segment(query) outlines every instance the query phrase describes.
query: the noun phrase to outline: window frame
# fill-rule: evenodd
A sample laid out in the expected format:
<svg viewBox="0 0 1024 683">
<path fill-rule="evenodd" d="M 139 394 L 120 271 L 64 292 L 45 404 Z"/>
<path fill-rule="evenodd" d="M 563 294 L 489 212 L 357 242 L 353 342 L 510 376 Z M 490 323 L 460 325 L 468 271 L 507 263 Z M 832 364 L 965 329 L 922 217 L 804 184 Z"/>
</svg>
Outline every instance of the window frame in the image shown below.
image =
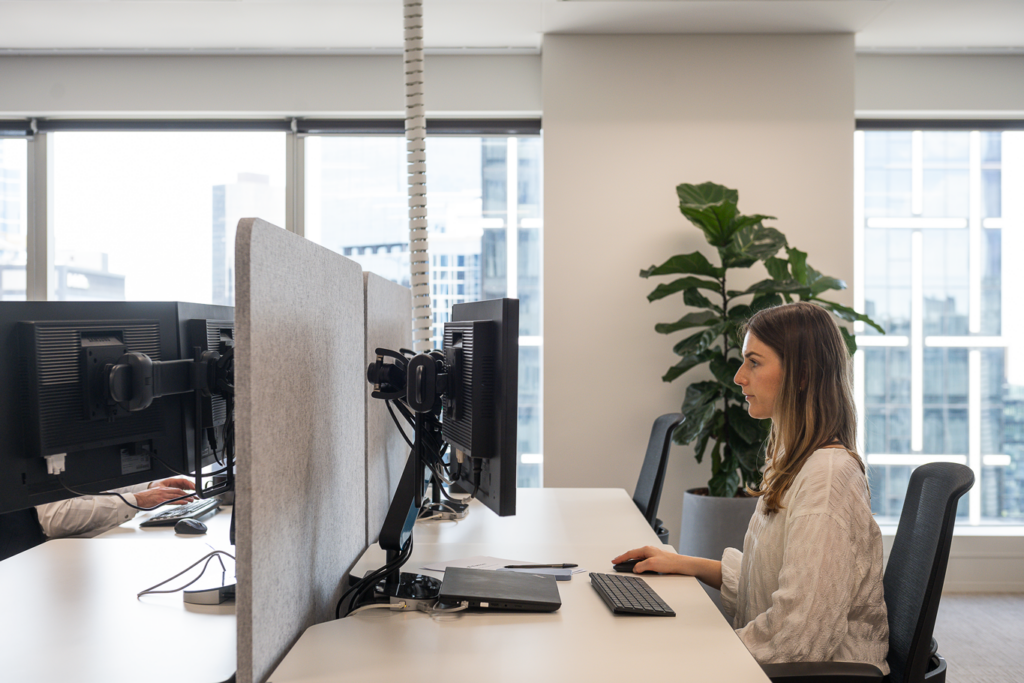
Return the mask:
<svg viewBox="0 0 1024 683">
<path fill-rule="evenodd" d="M 982 516 L 982 499 L 984 468 L 1005 464 L 1006 455 L 982 454 L 982 411 L 985 398 L 982 394 L 982 355 L 986 349 L 1006 348 L 1010 345 L 1002 330 L 999 335 L 981 335 L 981 309 L 983 265 L 981 259 L 984 230 L 1004 227 L 1004 219 L 984 217 L 982 187 L 984 164 L 981 154 L 981 137 L 984 132 L 1024 131 L 1024 120 L 986 119 L 869 119 L 857 121 L 854 143 L 854 304 L 857 310 L 865 310 L 867 284 L 865 278 L 865 230 L 869 228 L 890 228 L 911 229 L 911 334 L 904 336 L 868 335 L 863 322 L 854 323 L 854 329 L 859 349 L 909 348 L 911 359 L 911 448 L 908 454 L 866 453 L 866 386 L 864 353 L 854 356 L 855 399 L 859 416 L 858 437 L 867 465 L 885 466 L 894 465 L 919 466 L 928 462 L 956 462 L 967 465 L 975 472 L 976 484 L 968 496 L 966 524 L 973 528 L 1022 526 L 1022 520 L 1012 520 L 1005 524 Z M 912 184 L 912 218 L 874 219 L 865 216 L 865 133 L 869 131 L 911 132 L 912 138 L 912 175 L 921 174 L 921 137 L 924 132 L 968 132 L 970 146 L 969 177 L 969 215 L 967 219 L 923 217 L 919 197 L 923 191 L 917 177 Z M 968 336 L 925 336 L 923 326 L 923 230 L 945 228 L 967 229 L 969 233 L 968 279 L 969 283 Z M 924 349 L 966 349 L 968 356 L 968 452 L 945 455 L 924 453 Z"/>
</svg>

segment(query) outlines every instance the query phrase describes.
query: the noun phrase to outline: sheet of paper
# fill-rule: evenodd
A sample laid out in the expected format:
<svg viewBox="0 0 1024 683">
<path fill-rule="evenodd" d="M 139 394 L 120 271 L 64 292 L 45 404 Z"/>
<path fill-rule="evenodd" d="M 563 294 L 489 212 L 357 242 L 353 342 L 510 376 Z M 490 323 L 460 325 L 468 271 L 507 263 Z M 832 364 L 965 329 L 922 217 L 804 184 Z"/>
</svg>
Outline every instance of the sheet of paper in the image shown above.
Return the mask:
<svg viewBox="0 0 1024 683">
<path fill-rule="evenodd" d="M 434 571 L 444 571 L 448 567 L 470 568 L 474 569 L 491 570 L 495 570 L 509 565 L 526 564 L 533 563 L 529 561 L 504 559 L 486 556 L 474 556 L 474 557 L 434 562 L 422 567 L 423 570 Z"/>
</svg>

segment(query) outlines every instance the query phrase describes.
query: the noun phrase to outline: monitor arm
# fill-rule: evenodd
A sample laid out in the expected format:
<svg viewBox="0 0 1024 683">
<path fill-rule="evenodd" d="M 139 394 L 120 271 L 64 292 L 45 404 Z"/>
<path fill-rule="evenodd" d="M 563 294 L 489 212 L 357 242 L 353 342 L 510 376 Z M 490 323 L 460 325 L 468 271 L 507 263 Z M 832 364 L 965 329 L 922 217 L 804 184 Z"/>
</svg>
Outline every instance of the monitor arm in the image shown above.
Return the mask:
<svg viewBox="0 0 1024 683">
<path fill-rule="evenodd" d="M 126 351 L 116 362 L 106 364 L 99 376 L 103 392 L 93 392 L 92 396 L 104 396 L 108 416 L 116 406 L 133 413 L 148 408 L 156 398 L 192 392 L 195 414 L 194 443 L 197 465 L 200 463 L 203 446 L 203 422 L 202 399 L 218 393 L 227 400 L 228 430 L 233 429 L 234 363 L 234 345 L 221 345 L 223 353 L 216 351 L 204 351 L 198 347 L 194 348 L 192 359 L 169 361 L 155 361 L 146 354 Z M 228 457 L 224 481 L 204 490 L 202 486 L 202 468 L 197 466 L 195 474 L 196 493 L 205 498 L 234 490 L 233 458 Z"/>
</svg>

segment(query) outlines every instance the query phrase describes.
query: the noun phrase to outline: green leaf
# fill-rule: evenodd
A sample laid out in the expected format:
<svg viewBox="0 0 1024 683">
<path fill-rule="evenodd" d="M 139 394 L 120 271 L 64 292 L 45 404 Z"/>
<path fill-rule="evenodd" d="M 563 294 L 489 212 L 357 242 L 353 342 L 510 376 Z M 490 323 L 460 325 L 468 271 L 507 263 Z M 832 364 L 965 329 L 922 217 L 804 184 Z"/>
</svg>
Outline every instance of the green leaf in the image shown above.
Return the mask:
<svg viewBox="0 0 1024 683">
<path fill-rule="evenodd" d="M 753 312 L 753 310 L 750 305 L 742 304 L 738 304 L 729 309 L 727 316 L 728 319 L 739 322 L 744 322 L 749 319 Z"/>
<path fill-rule="evenodd" d="M 680 362 L 670 368 L 662 378 L 663 382 L 669 382 L 673 381 L 683 374 L 691 369 L 711 360 L 716 354 L 710 351 L 706 351 L 702 353 L 684 356 Z"/>
<path fill-rule="evenodd" d="M 721 308 L 713 303 L 699 292 L 700 291 L 695 288 L 685 290 L 683 298 L 685 304 L 692 307 L 710 309 L 721 313 Z"/>
<path fill-rule="evenodd" d="M 676 187 L 680 211 L 695 225 L 703 231 L 708 242 L 714 246 L 719 247 L 727 245 L 740 227 L 734 225 L 734 219 L 737 214 L 738 192 L 714 183 L 704 183 L 700 185 L 682 184 Z"/>
<path fill-rule="evenodd" d="M 853 309 L 836 303 L 815 297 L 811 299 L 819 305 L 825 308 L 840 318 L 850 322 L 861 321 L 871 326 L 884 335 L 886 332 L 882 327 L 867 316 L 857 312 Z"/>
<path fill-rule="evenodd" d="M 846 290 L 846 284 L 844 281 L 828 276 L 823 275 L 811 267 L 807 265 L 807 283 L 810 287 L 812 296 L 810 298 L 816 297 L 826 290 Z"/>
<path fill-rule="evenodd" d="M 709 493 L 713 496 L 730 498 L 735 496 L 740 484 L 740 477 L 739 473 L 736 469 L 728 467 L 728 463 L 725 463 L 709 482 Z M 731 457 L 729 460 L 736 463 Z"/>
<path fill-rule="evenodd" d="M 774 255 L 787 244 L 785 236 L 776 229 L 765 227 L 759 224 L 751 225 L 736 233 L 727 250 L 720 250 L 724 267 L 747 267 L 758 260 L 764 260 Z M 770 216 L 752 216 L 758 220 L 774 218 Z M 735 265 L 748 262 L 748 265 Z"/>
<path fill-rule="evenodd" d="M 737 405 L 731 405 L 727 412 L 729 430 L 734 433 L 747 444 L 761 444 L 767 437 L 767 431 L 761 421 L 751 417 L 745 408 Z"/>
<path fill-rule="evenodd" d="M 764 463 L 764 450 L 762 444 L 749 444 L 738 441 L 733 445 L 734 440 L 732 434 L 730 437 L 730 449 L 745 479 L 756 478 L 758 482 L 760 479 L 760 470 Z"/>
<path fill-rule="evenodd" d="M 806 261 L 807 257 L 807 253 L 799 250 L 795 248 L 787 247 L 788 260 L 792 270 L 793 277 L 802 284 L 808 284 L 808 277 Z"/>
<path fill-rule="evenodd" d="M 789 261 L 772 256 L 764 261 L 765 266 L 773 280 L 778 281 L 782 281 L 790 279 L 789 268 Z"/>
<path fill-rule="evenodd" d="M 640 277 L 647 278 L 654 275 L 687 274 L 692 274 L 720 278 L 724 276 L 725 269 L 713 266 L 701 252 L 693 252 L 689 254 L 682 254 L 674 256 L 659 266 L 653 266 L 649 269 L 640 271 Z"/>
<path fill-rule="evenodd" d="M 856 353 L 858 347 L 855 336 L 850 333 L 845 326 L 840 326 L 840 330 L 847 348 L 848 352 L 851 357 Z"/>
<path fill-rule="evenodd" d="M 718 324 L 702 332 L 697 333 L 686 338 L 675 345 L 672 350 L 678 355 L 684 356 L 702 353 L 715 341 L 722 331 L 723 324 Z"/>
<path fill-rule="evenodd" d="M 778 281 L 771 279 L 768 279 L 757 282 L 742 293 L 745 294 L 772 294 L 795 293 L 805 292 L 810 293 L 808 287 L 793 279 L 782 281 Z"/>
<path fill-rule="evenodd" d="M 688 276 L 666 284 L 661 284 L 653 291 L 647 297 L 650 302 L 656 301 L 665 297 L 690 288 L 701 288 L 713 291 L 720 291 L 720 283 L 695 277 Z"/>
<path fill-rule="evenodd" d="M 655 326 L 655 330 L 661 334 L 669 334 L 683 329 L 706 326 L 711 323 L 720 321 L 720 316 L 713 312 L 707 311 L 701 311 L 687 314 L 674 323 L 660 323 Z"/>
<path fill-rule="evenodd" d="M 724 425 L 725 421 L 725 416 L 722 410 L 716 408 L 714 414 L 710 420 L 706 422 L 704 427 L 698 435 L 696 441 L 694 448 L 695 458 L 699 464 L 703 457 L 709 438 L 714 435 L 718 434 Z"/>
<path fill-rule="evenodd" d="M 706 182 L 698 185 L 684 183 L 677 185 L 676 190 L 680 202 L 692 206 L 698 206 L 723 202 L 738 204 L 738 191 L 712 182 Z"/>
<path fill-rule="evenodd" d="M 741 361 L 737 358 L 724 359 L 720 354 L 711 361 L 710 368 L 713 375 L 721 384 L 726 389 L 735 393 L 737 386 L 732 382 L 741 365 Z"/>
<path fill-rule="evenodd" d="M 722 441 L 716 441 L 711 451 L 712 471 L 713 475 L 716 475 L 721 470 L 722 464 L 722 457 L 721 453 Z"/>
<path fill-rule="evenodd" d="M 763 293 L 754 297 L 750 306 L 751 316 L 761 310 L 783 304 L 783 299 L 778 293 Z"/>
<path fill-rule="evenodd" d="M 716 382 L 705 381 L 692 384 L 687 388 L 681 410 L 685 418 L 675 432 L 674 437 L 679 443 L 687 444 L 691 442 L 714 416 L 715 408 L 715 402 L 720 398 L 721 388 Z"/>
</svg>

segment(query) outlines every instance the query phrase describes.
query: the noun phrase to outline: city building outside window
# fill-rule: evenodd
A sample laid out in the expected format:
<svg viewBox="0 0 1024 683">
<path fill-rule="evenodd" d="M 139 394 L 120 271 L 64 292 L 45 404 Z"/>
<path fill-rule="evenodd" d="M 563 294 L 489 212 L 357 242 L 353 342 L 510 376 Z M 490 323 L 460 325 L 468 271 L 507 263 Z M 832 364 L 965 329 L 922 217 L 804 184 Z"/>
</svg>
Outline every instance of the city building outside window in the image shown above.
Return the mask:
<svg viewBox="0 0 1024 683">
<path fill-rule="evenodd" d="M 434 347 L 440 348 L 444 322 L 449 320 L 453 304 L 505 297 L 520 299 L 519 413 L 518 430 L 518 486 L 542 486 L 541 401 L 542 366 L 541 199 L 541 140 L 539 136 L 489 137 L 461 136 L 427 137 L 427 179 L 431 298 Z M 306 136 L 305 141 L 305 237 L 358 261 L 364 269 L 409 286 L 408 213 L 405 141 L 402 136 Z"/>
<path fill-rule="evenodd" d="M 881 520 L 898 520 L 911 470 L 932 460 L 964 463 L 974 470 L 977 483 L 957 510 L 963 524 L 1024 524 L 1024 307 L 1018 302 L 1024 287 L 1024 273 L 1017 262 L 1024 251 L 1024 131 L 860 130 L 855 135 L 855 234 L 856 306 L 885 327 L 886 336 L 857 323 L 859 351 L 855 360 L 861 450 L 869 467 L 873 510 Z"/>
</svg>

